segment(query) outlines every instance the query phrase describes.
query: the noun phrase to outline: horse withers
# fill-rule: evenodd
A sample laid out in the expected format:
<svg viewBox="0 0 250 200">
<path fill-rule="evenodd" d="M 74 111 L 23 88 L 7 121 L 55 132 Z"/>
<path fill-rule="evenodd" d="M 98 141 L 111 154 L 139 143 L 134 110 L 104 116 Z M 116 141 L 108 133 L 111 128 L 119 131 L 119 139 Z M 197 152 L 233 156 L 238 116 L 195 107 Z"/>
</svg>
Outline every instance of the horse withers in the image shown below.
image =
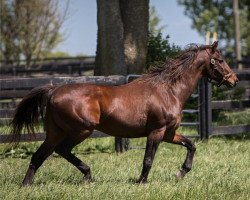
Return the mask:
<svg viewBox="0 0 250 200">
<path fill-rule="evenodd" d="M 46 86 L 35 88 L 21 101 L 16 110 L 12 123 L 12 136 L 15 141 L 19 139 L 23 128 L 27 129 L 29 133 L 34 133 L 34 126 L 38 121 L 39 116 L 42 116 L 44 120 L 44 128 L 46 132 L 46 139 L 32 157 L 25 177 L 22 183 L 23 186 L 32 183 L 35 173 L 49 155 L 51 155 L 54 151 L 78 168 L 84 175 L 84 180 L 91 181 L 91 174 L 90 167 L 83 162 L 70 152 L 73 148 L 91 135 L 94 129 L 98 130 L 113 136 L 129 138 L 147 137 L 146 147 L 142 171 L 137 183 L 145 183 L 152 165 L 157 148 L 161 141 L 180 145 L 187 148 L 187 153 L 186 158 L 181 168 L 177 173 L 177 179 L 181 179 L 185 174 L 191 170 L 194 155 L 196 148 L 192 141 L 177 132 L 182 116 L 182 111 L 184 104 L 192 93 L 201 77 L 207 77 L 215 81 L 220 85 L 224 84 L 229 87 L 234 87 L 238 81 L 235 74 L 223 59 L 220 52 L 217 48 L 218 42 L 215 42 L 211 45 L 207 45 L 201 46 L 193 45 L 181 54 L 175 59 L 169 59 L 163 64 L 152 68 L 145 74 L 130 83 L 119 86 L 99 86 L 91 84 L 71 84 L 60 86 Z"/>
</svg>

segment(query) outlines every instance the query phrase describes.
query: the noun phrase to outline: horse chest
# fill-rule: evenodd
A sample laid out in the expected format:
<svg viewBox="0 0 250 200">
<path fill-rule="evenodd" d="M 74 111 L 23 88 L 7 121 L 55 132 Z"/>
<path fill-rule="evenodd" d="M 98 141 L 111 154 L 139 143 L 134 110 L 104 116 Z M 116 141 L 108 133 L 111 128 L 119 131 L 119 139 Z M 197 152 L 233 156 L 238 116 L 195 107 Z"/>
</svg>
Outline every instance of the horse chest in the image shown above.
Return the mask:
<svg viewBox="0 0 250 200">
<path fill-rule="evenodd" d="M 148 123 L 147 126 L 152 128 L 153 130 L 154 126 L 156 128 L 165 126 L 168 129 L 176 129 L 179 127 L 181 120 L 182 115 L 181 108 L 177 105 L 171 105 L 173 106 L 161 104 L 161 106 L 159 106 L 153 109 L 149 112 L 148 119 L 147 118 Z"/>
</svg>

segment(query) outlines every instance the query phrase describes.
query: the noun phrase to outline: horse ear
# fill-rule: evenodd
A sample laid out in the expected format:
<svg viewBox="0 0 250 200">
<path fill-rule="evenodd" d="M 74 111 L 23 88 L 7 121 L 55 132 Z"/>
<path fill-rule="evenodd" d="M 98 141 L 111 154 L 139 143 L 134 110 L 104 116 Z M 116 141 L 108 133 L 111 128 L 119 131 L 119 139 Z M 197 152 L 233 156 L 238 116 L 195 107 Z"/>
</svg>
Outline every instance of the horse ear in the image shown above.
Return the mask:
<svg viewBox="0 0 250 200">
<path fill-rule="evenodd" d="M 217 50 L 218 45 L 218 41 L 214 41 L 214 43 L 212 45 L 212 52 L 215 52 L 216 48 Z"/>
</svg>

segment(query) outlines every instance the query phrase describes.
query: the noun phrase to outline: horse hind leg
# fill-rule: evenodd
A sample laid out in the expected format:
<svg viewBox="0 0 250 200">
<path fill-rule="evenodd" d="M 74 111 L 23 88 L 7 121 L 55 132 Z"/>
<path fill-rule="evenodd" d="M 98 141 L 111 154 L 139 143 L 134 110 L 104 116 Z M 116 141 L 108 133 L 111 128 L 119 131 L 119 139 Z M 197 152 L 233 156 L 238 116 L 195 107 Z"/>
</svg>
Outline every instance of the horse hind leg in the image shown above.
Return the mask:
<svg viewBox="0 0 250 200">
<path fill-rule="evenodd" d="M 38 149 L 33 155 L 29 166 L 24 179 L 22 183 L 22 186 L 25 186 L 31 184 L 33 180 L 35 174 L 38 169 L 43 163 L 53 152 L 56 146 L 65 138 L 66 134 L 62 133 L 61 132 L 57 125 L 56 125 L 52 119 L 48 119 L 45 127 L 46 131 L 46 138 L 45 140 Z"/>
<path fill-rule="evenodd" d="M 93 131 L 88 131 L 90 132 L 83 136 L 78 135 L 80 136 L 77 139 L 75 138 L 66 137 L 61 143 L 56 146 L 55 151 L 57 153 L 64 158 L 73 165 L 84 174 L 83 180 L 87 182 L 89 182 L 92 180 L 90 167 L 74 155 L 71 152 L 73 148 L 87 138 L 92 132 Z"/>
<path fill-rule="evenodd" d="M 184 162 L 181 168 L 177 173 L 176 176 L 177 180 L 179 180 L 185 176 L 191 169 L 192 167 L 193 159 L 196 149 L 196 148 L 192 141 L 185 137 L 177 133 L 174 134 L 169 136 L 167 135 L 164 139 L 164 141 L 169 143 L 176 144 L 183 146 L 187 148 L 187 154 Z"/>
<path fill-rule="evenodd" d="M 49 156 L 53 153 L 55 146 L 59 143 L 62 138 L 57 138 L 53 140 L 46 138 L 45 140 L 35 153 L 33 155 L 29 166 L 24 179 L 22 183 L 22 186 L 25 186 L 31 184 L 33 180 L 35 174 L 38 169 Z"/>
</svg>

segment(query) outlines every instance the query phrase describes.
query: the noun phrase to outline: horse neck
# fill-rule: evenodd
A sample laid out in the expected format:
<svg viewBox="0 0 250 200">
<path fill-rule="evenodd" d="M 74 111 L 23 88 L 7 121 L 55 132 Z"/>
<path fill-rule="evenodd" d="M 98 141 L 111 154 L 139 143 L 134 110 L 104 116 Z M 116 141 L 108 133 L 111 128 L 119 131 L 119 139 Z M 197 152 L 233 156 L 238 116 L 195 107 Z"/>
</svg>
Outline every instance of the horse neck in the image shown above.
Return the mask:
<svg viewBox="0 0 250 200">
<path fill-rule="evenodd" d="M 182 76 L 176 83 L 170 86 L 171 88 L 172 86 L 172 90 L 175 95 L 179 100 L 182 105 L 184 105 L 184 104 L 191 95 L 196 87 L 199 80 L 202 76 L 202 61 L 201 63 L 199 59 L 198 61 L 195 61 L 192 65 Z"/>
</svg>

